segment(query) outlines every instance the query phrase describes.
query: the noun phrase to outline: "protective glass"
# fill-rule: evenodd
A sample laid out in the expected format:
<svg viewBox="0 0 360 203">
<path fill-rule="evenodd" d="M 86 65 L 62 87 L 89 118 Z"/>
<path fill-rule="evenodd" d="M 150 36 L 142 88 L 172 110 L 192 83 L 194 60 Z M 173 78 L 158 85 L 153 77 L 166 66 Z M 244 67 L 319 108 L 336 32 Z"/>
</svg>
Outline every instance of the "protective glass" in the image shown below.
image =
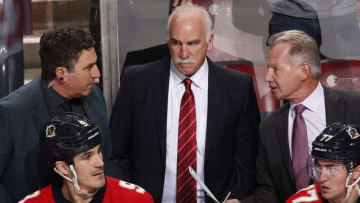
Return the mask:
<svg viewBox="0 0 360 203">
<path fill-rule="evenodd" d="M 338 175 L 348 170 L 344 164 L 337 163 L 322 165 L 319 164 L 314 157 L 310 156 L 309 155 L 308 162 L 308 173 L 311 178 L 315 181 L 322 175 L 333 176 L 333 177 Z"/>
</svg>

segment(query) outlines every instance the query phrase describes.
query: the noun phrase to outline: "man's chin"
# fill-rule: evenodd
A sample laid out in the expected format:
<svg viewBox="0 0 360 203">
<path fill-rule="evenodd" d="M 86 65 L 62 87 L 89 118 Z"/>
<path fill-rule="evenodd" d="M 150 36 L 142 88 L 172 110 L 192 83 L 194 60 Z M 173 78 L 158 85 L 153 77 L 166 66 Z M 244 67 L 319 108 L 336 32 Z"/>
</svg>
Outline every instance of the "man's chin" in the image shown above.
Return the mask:
<svg viewBox="0 0 360 203">
<path fill-rule="evenodd" d="M 103 181 L 99 183 L 99 189 L 103 187 L 104 187 L 106 182 L 105 181 L 105 177 Z"/>
<path fill-rule="evenodd" d="M 195 69 L 194 64 L 181 64 L 180 66 L 179 64 L 178 70 L 179 72 L 188 77 L 192 76 L 196 71 L 196 67 Z"/>
<path fill-rule="evenodd" d="M 91 91 L 91 87 L 82 92 L 82 97 L 85 97 L 89 95 Z"/>
<path fill-rule="evenodd" d="M 106 182 L 105 183 L 105 178 L 104 178 L 100 180 L 97 180 L 94 184 L 94 188 L 99 189 L 103 187 L 104 187 Z"/>
<path fill-rule="evenodd" d="M 272 90 L 271 92 L 274 97 L 278 100 L 283 99 L 282 97 L 283 97 L 278 91 L 274 90 L 275 91 Z"/>
<path fill-rule="evenodd" d="M 331 192 L 329 191 L 321 191 L 321 194 L 323 198 L 328 200 L 333 198 L 333 196 Z"/>
</svg>

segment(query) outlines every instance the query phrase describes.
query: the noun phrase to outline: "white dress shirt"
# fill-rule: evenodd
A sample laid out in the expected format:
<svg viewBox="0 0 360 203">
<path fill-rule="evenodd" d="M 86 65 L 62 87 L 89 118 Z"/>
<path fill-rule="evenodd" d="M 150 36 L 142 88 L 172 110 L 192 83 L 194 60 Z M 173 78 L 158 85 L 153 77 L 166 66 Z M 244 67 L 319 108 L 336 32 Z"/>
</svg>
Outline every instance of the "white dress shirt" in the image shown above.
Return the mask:
<svg viewBox="0 0 360 203">
<path fill-rule="evenodd" d="M 164 186 L 162 201 L 164 203 L 176 203 L 176 186 L 177 162 L 178 132 L 179 114 L 182 97 L 185 91 L 185 86 L 182 81 L 187 77 L 178 71 L 171 60 L 168 96 L 167 123 L 166 154 L 166 164 Z M 199 70 L 189 78 L 192 80 L 191 88 L 195 97 L 196 117 L 197 165 L 197 173 L 204 181 L 204 168 L 205 146 L 206 137 L 207 119 L 208 93 L 208 64 L 206 59 L 205 61 Z M 205 202 L 205 195 L 199 184 L 197 184 L 197 202 L 201 203 Z"/>
<path fill-rule="evenodd" d="M 310 155 L 312 148 L 312 143 L 315 139 L 326 127 L 326 113 L 325 108 L 324 89 L 319 81 L 317 88 L 301 103 L 307 108 L 302 114 L 306 125 L 308 142 L 309 150 Z M 292 155 L 292 138 L 293 124 L 295 117 L 295 113 L 294 108 L 297 104 L 290 103 L 290 106 L 288 120 L 288 134 L 289 146 L 291 157 Z"/>
</svg>

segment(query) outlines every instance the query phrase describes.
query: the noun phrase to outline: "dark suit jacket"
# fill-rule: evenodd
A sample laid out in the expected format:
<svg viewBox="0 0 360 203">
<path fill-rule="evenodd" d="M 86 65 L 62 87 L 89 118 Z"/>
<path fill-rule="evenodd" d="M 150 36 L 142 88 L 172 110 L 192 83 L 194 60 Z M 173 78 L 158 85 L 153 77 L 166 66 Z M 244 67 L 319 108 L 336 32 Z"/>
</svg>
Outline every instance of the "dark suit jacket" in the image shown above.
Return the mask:
<svg viewBox="0 0 360 203">
<path fill-rule="evenodd" d="M 295 178 L 292 169 L 292 164 L 288 142 L 288 114 L 290 105 L 289 103 L 272 113 L 261 122 L 260 131 L 260 144 L 257 162 L 257 180 L 258 186 L 254 194 L 242 202 L 264 202 L 268 203 L 285 202 L 290 196 L 296 192 Z M 326 118 L 326 125 L 341 121 L 348 123 L 360 124 L 360 96 L 358 93 L 350 92 L 345 92 L 329 89 L 324 87 Z"/>
<path fill-rule="evenodd" d="M 42 93 L 41 78 L 38 76 L 28 84 L 23 86 L 6 97 L 0 100 L 0 202 L 16 202 L 25 196 L 49 184 L 51 180 L 47 180 L 46 174 L 48 175 L 46 159 L 44 155 L 40 153 L 39 136 L 42 127 L 51 119 Z M 84 98 L 84 109 L 89 118 L 100 128 L 103 133 L 103 139 L 104 159 L 106 163 L 111 146 L 110 143 L 108 124 L 106 113 L 105 101 L 100 90 L 95 85 L 90 94 Z"/>
<path fill-rule="evenodd" d="M 121 83 L 120 89 L 111 116 L 110 125 L 113 148 L 113 154 L 117 160 L 123 175 L 123 179 L 127 180 L 143 187 L 152 194 L 156 202 L 160 202 L 162 198 L 165 172 L 167 109 L 168 91 L 170 68 L 170 59 L 163 59 L 155 62 L 128 68 Z M 243 73 L 221 67 L 209 61 L 208 109 L 206 139 L 204 171 L 205 183 L 218 199 L 223 199 L 228 191 L 232 192 L 232 198 L 242 198 L 252 193 L 255 186 L 255 161 L 258 145 L 258 138 L 259 112 L 251 77 Z"/>
</svg>

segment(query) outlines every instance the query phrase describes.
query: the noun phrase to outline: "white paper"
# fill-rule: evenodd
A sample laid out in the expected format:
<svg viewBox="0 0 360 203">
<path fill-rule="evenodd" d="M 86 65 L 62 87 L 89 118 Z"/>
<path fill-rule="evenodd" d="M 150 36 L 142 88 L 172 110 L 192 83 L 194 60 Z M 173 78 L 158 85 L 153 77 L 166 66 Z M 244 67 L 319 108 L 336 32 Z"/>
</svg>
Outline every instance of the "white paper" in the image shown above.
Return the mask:
<svg viewBox="0 0 360 203">
<path fill-rule="evenodd" d="M 190 167 L 189 166 L 189 171 L 192 176 L 196 181 L 196 182 L 200 184 L 200 185 L 208 195 L 211 198 L 217 203 L 220 203 L 208 188 L 205 184 L 200 178 L 194 170 Z M 231 193 L 232 192 L 229 192 L 225 199 L 222 203 L 225 203 L 229 197 Z"/>
</svg>

